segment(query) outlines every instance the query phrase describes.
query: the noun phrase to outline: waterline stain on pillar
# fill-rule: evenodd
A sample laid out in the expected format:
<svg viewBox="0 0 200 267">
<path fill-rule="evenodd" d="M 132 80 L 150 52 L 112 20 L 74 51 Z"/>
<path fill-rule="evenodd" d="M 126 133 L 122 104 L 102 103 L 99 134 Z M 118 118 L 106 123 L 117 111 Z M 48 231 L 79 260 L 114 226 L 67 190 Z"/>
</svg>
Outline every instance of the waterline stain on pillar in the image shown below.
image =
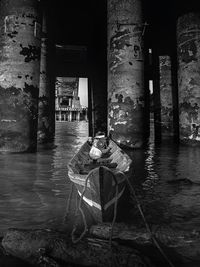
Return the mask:
<svg viewBox="0 0 200 267">
<path fill-rule="evenodd" d="M 53 71 L 51 66 L 55 64 L 53 60 L 54 56 L 54 43 L 52 43 L 52 39 L 49 31 L 53 32 L 50 26 L 50 15 L 44 7 L 43 8 L 42 33 L 41 40 L 41 50 L 40 73 L 39 97 L 38 112 L 38 143 L 42 144 L 52 142 L 54 138 L 55 130 L 55 100 L 54 102 L 55 96 L 55 75 Z"/>
<path fill-rule="evenodd" d="M 177 41 L 178 71 L 178 78 L 179 100 L 179 123 L 180 141 L 187 141 L 189 140 L 200 141 L 200 14 L 189 13 L 179 17 L 177 24 Z"/>
<path fill-rule="evenodd" d="M 140 147 L 143 145 L 144 125 L 144 67 L 143 44 L 143 38 L 142 34 L 143 30 L 142 14 L 141 1 L 137 0 L 108 0 L 108 130 L 114 140 L 118 143 L 129 148 Z"/>
<path fill-rule="evenodd" d="M 40 49 L 40 30 L 38 6 L 38 1 L 34 0 L 2 0 L 0 3 L 0 151 L 15 152 L 35 151 L 37 146 L 37 121 L 39 85 Z"/>
<path fill-rule="evenodd" d="M 166 139 L 174 137 L 173 136 L 173 109 L 172 88 L 172 77 L 171 64 L 171 60 L 170 56 L 166 55 L 162 55 L 164 56 L 159 56 L 160 74 L 160 94 L 161 114 L 161 131 L 162 139 Z"/>
</svg>

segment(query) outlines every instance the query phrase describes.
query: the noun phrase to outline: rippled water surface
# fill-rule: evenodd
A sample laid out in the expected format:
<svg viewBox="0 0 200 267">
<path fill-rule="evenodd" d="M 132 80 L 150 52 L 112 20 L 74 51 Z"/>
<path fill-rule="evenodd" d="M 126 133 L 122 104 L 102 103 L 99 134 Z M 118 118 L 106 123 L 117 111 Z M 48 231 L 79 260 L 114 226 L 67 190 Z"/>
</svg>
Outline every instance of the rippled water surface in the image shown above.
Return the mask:
<svg viewBox="0 0 200 267">
<path fill-rule="evenodd" d="M 176 228 L 191 230 L 196 229 L 200 230 L 200 163 L 200 147 L 177 146 L 172 144 L 164 144 L 156 148 L 152 142 L 147 149 L 131 152 L 134 163 L 132 167 L 132 183 L 135 188 L 139 200 L 142 206 L 147 219 L 150 224 L 167 225 Z M 130 215 L 130 219 L 137 222 L 141 221 L 138 214 L 137 209 L 132 209 Z"/>
<path fill-rule="evenodd" d="M 88 124 L 85 122 L 76 123 L 78 122 L 64 123 L 56 123 L 56 130 L 55 147 L 51 149 L 41 150 L 34 154 L 0 154 L 0 235 L 9 227 L 56 227 L 60 229 L 65 226 L 65 220 L 67 201 L 67 197 L 70 192 L 70 184 L 67 175 L 67 163 L 87 138 L 88 132 Z M 150 224 L 165 224 L 183 229 L 200 229 L 200 148 L 181 146 L 176 146 L 172 144 L 165 144 L 155 147 L 154 143 L 150 142 L 149 146 L 145 149 L 136 150 L 132 152 L 128 152 L 133 159 L 130 177 L 146 217 Z M 133 199 L 126 207 L 128 215 L 126 219 L 134 224 L 140 224 L 143 222 Z M 170 180 L 176 180 L 182 178 L 186 178 L 194 182 L 189 184 L 178 182 L 173 184 Z"/>
<path fill-rule="evenodd" d="M 88 124 L 84 122 L 77 123 L 72 121 L 70 124 L 64 123 L 57 123 L 56 128 L 55 147 L 52 149 L 41 150 L 36 153 L 24 154 L 4 154 L 0 155 L 0 234 L 9 227 L 46 227 L 55 225 L 61 227 L 63 226 L 66 208 L 67 198 L 70 188 L 67 173 L 67 163 L 87 138 L 88 132 Z"/>
</svg>

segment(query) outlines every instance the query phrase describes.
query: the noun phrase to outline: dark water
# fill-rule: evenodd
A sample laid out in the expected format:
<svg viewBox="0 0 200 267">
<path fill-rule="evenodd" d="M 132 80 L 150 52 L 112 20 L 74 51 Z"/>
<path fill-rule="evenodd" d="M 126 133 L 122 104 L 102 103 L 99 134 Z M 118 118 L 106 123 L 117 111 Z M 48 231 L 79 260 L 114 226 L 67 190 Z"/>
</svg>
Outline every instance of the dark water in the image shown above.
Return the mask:
<svg viewBox="0 0 200 267">
<path fill-rule="evenodd" d="M 56 123 L 56 129 L 55 148 L 51 149 L 43 150 L 33 154 L 7 154 L 0 155 L 0 235 L 9 227 L 18 227 L 22 228 L 39 227 L 54 227 L 63 228 L 66 209 L 67 198 L 70 190 L 69 181 L 67 175 L 67 163 L 87 138 L 88 127 L 86 122 L 77 123 L 72 121 L 69 126 L 67 123 Z"/>
<path fill-rule="evenodd" d="M 60 229 L 65 229 L 65 221 L 67 198 L 70 192 L 70 184 L 67 175 L 67 163 L 87 138 L 88 132 L 88 124 L 85 122 L 78 123 L 76 122 L 66 123 L 57 122 L 56 129 L 55 148 L 40 151 L 34 154 L 16 154 L 8 155 L 4 154 L 0 155 L 0 235 L 9 227 L 31 228 L 36 227 L 54 227 Z M 200 229 L 200 186 L 198 182 L 200 183 L 200 148 L 188 147 L 182 146 L 178 147 L 172 144 L 165 144 L 155 147 L 152 140 L 146 149 L 129 152 L 133 160 L 131 180 L 146 217 L 150 224 L 166 224 L 178 228 L 191 230 Z M 126 206 L 128 215 L 125 219 L 135 224 L 143 224 L 140 215 L 133 200 L 130 207 L 130 203 Z M 180 178 L 187 178 L 194 182 L 189 184 L 181 183 L 169 183 L 169 180 L 174 180 Z"/>
<path fill-rule="evenodd" d="M 164 144 L 156 148 L 152 141 L 147 149 L 132 152 L 133 163 L 132 170 L 132 183 L 137 193 L 137 196 L 140 202 L 147 220 L 152 225 L 165 225 L 170 226 L 175 229 L 190 230 L 200 230 L 200 158 L 200 148 L 189 147 L 185 146 L 178 146 L 171 144 Z M 130 221 L 140 225 L 141 222 L 141 218 L 136 208 L 130 212 Z"/>
</svg>

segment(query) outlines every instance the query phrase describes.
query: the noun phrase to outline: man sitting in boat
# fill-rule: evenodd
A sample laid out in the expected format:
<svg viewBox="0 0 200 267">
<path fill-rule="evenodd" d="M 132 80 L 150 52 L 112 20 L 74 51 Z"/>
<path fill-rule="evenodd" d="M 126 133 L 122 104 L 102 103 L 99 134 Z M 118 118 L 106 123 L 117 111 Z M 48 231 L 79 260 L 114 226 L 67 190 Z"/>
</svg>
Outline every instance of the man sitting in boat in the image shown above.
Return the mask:
<svg viewBox="0 0 200 267">
<path fill-rule="evenodd" d="M 99 159 L 100 158 L 105 154 L 109 152 L 110 148 L 108 146 L 107 138 L 106 138 L 104 133 L 98 132 L 94 138 L 92 145 L 92 147 L 89 154 L 92 159 L 95 160 Z"/>
</svg>

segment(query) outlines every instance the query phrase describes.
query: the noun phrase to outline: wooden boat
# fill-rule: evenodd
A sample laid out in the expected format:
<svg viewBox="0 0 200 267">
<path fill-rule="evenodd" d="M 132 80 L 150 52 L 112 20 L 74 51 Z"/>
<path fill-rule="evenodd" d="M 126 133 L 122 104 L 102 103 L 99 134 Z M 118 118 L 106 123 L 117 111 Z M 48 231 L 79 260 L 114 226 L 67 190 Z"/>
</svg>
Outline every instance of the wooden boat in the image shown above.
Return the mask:
<svg viewBox="0 0 200 267">
<path fill-rule="evenodd" d="M 77 153 L 68 164 L 68 174 L 70 179 L 75 185 L 80 196 L 82 201 L 86 204 L 96 222 L 111 222 L 116 214 L 116 208 L 115 204 L 119 202 L 124 192 L 126 184 L 126 174 L 132 161 L 128 155 L 113 141 L 109 138 L 107 141 L 107 148 L 102 150 L 102 154 L 101 158 L 94 160 L 91 159 L 90 154 L 91 148 L 92 146 L 90 142 L 85 142 Z M 98 140 L 101 142 L 101 139 Z"/>
</svg>

